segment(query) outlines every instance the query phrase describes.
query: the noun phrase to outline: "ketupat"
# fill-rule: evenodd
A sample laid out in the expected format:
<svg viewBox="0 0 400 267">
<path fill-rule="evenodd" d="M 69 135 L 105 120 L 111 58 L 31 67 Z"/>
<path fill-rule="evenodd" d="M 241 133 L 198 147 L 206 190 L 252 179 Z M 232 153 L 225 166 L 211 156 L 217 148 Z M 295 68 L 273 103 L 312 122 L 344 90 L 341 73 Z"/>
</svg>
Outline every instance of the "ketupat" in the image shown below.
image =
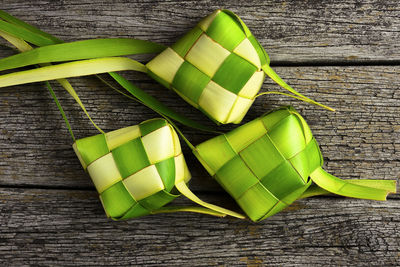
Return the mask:
<svg viewBox="0 0 400 267">
<path fill-rule="evenodd" d="M 217 10 L 203 20 L 172 46 L 166 49 L 147 64 L 148 72 L 153 78 L 168 88 L 173 90 L 191 105 L 201 110 L 211 118 L 220 123 L 239 123 L 254 101 L 256 95 L 262 86 L 265 76 L 262 66 L 268 63 L 268 59 L 262 48 L 253 35 L 246 36 L 245 32 L 241 25 L 226 11 Z"/>
<path fill-rule="evenodd" d="M 396 193 L 396 180 L 341 180 L 322 170 L 323 159 L 317 142 L 303 117 L 293 107 L 283 107 L 243 125 L 226 134 L 221 135 L 197 145 L 193 151 L 201 163 L 216 180 L 236 201 L 252 221 L 260 221 L 281 211 L 297 199 L 303 196 L 310 196 L 325 193 L 332 193 L 350 197 L 379 200 L 385 200 L 388 193 Z M 313 187 L 313 192 L 305 192 L 313 182 L 324 190 L 317 191 Z"/>
<path fill-rule="evenodd" d="M 253 221 L 261 220 L 281 210 L 298 198 L 326 193 L 330 191 L 349 196 L 377 199 L 381 200 L 385 198 L 387 193 L 395 191 L 395 181 L 365 180 L 349 180 L 345 182 L 328 174 L 320 168 L 318 166 L 310 175 L 314 181 L 329 191 L 322 189 L 314 184 L 310 187 L 311 181 L 303 176 L 316 165 L 317 161 L 322 165 L 322 157 L 319 152 L 315 139 L 311 138 L 304 151 L 299 154 L 303 155 L 297 159 L 292 158 L 283 162 L 279 162 L 282 158 L 275 158 L 275 165 L 279 165 L 275 170 L 276 173 L 286 173 L 286 185 L 282 187 L 279 182 L 275 183 L 272 181 L 280 179 L 279 175 L 267 175 L 261 178 L 257 185 L 251 186 L 249 191 L 249 184 L 254 183 L 254 179 L 242 180 L 226 174 L 230 174 L 229 166 L 233 168 L 233 173 L 240 172 L 246 174 L 246 169 L 242 169 L 243 164 L 239 163 L 238 158 L 228 164 L 224 171 L 220 171 L 218 175 L 225 178 L 220 181 L 228 192 L 234 195 L 247 193 L 247 196 L 239 200 L 239 203 Z M 252 171 L 261 173 L 264 166 L 256 162 L 259 154 L 264 154 L 267 158 L 269 154 L 274 152 L 271 146 L 265 150 L 268 146 L 268 142 L 264 142 L 269 139 L 264 137 L 264 140 L 255 142 L 258 145 L 254 145 L 246 152 L 241 151 L 239 154 L 243 152 L 243 155 L 247 154 L 248 163 L 253 161 Z M 211 207 L 211 210 L 207 208 L 170 208 L 162 208 L 154 210 L 151 213 L 165 212 L 183 210 L 181 211 L 193 211 L 217 215 L 223 215 L 226 210 L 222 210 L 222 213 L 215 212 L 215 206 L 204 203 L 189 192 L 184 182 L 180 184 L 180 190 L 190 198 L 196 202 L 202 205 Z M 216 173 L 209 166 L 215 167 L 224 163 L 224 157 L 217 153 L 217 157 L 212 153 L 205 153 L 207 145 L 213 144 L 213 139 L 198 146 L 196 151 L 194 151 L 211 174 Z M 284 83 L 267 65 L 264 70 L 276 81 L 289 91 L 293 90 Z M 217 143 L 222 152 L 230 153 L 229 146 L 223 145 L 224 138 L 217 137 Z M 228 11 L 223 11 L 235 17 L 238 23 L 244 24 L 232 13 Z M 118 63 L 118 59 L 99 59 L 98 62 L 105 62 L 108 60 L 114 60 Z M 119 213 L 114 213 L 113 219 L 122 218 Z M 293 110 L 292 115 L 297 114 L 299 120 L 304 121 L 298 113 Z M 138 213 L 134 212 L 129 216 L 140 216 L 140 208 Z M 142 70 L 142 65 L 134 64 L 127 62 L 127 63 L 138 67 Z M 119 81 L 124 81 L 115 74 L 112 74 L 113 78 L 117 77 Z M 106 204 L 105 206 L 108 213 L 111 206 Z M 290 167 L 297 162 L 295 171 Z M 307 159 L 307 153 L 311 153 L 311 157 Z M 268 189 L 265 188 L 264 184 L 272 187 Z M 249 127 L 256 131 L 258 127 Z M 255 140 L 245 140 L 243 140 L 250 143 Z M 82 61 L 84 66 L 89 61 Z M 240 217 L 240 214 L 233 214 L 233 216 Z M 80 43 L 67 44 L 73 46 Z M 100 63 L 96 67 L 103 68 Z M 299 99 L 306 100 L 302 95 Z M 359 191 L 352 192 L 351 188 Z M 121 61 L 124 65 L 125 58 Z M 231 134 L 237 130 L 227 134 L 227 136 Z M 247 177 L 251 177 L 247 171 Z M 199 151 L 203 154 L 201 158 Z M 246 128 L 243 126 L 237 129 Z M 308 126 L 303 128 L 308 130 Z M 247 29 L 244 25 L 243 29 Z M 278 153 L 285 154 L 280 151 Z M 239 138 L 242 135 L 238 134 Z M 280 143 L 285 145 L 285 142 Z M 307 102 L 314 102 L 309 100 Z M 267 179 L 272 177 L 274 179 Z"/>
<path fill-rule="evenodd" d="M 155 213 L 177 211 L 191 211 L 220 216 L 227 214 L 241 218 L 243 216 L 200 201 L 191 193 L 186 184 L 191 177 L 181 150 L 179 139 L 173 127 L 165 119 L 152 119 L 133 126 L 77 140 L 73 147 L 83 167 L 89 174 L 98 192 L 107 216 L 115 220 L 133 218 Z M 189 207 L 162 208 L 180 195 L 181 193 L 206 208 Z"/>
<path fill-rule="evenodd" d="M 141 47 L 140 51 L 144 51 L 146 46 L 145 41 L 135 40 L 121 40 L 121 45 L 115 40 L 89 40 L 66 44 L 47 45 L 54 41 L 46 39 L 45 46 L 32 51 L 4 59 L 0 61 L 0 70 L 13 68 L 41 63 L 66 61 L 87 59 L 48 67 L 1 76 L 1 84 L 10 85 L 62 78 L 81 76 L 114 71 L 129 70 L 145 72 L 165 86 L 177 92 L 182 98 L 195 107 L 201 110 L 213 120 L 218 123 L 240 123 L 255 99 L 263 83 L 266 74 L 291 94 L 281 93 L 328 109 L 333 110 L 308 98 L 297 92 L 288 85 L 270 68 L 268 55 L 239 17 L 229 10 L 217 10 L 205 18 L 193 29 L 172 46 L 166 49 L 145 65 L 131 59 L 116 56 L 135 54 L 134 46 Z M 6 27 L 0 24 L 0 29 L 16 34 L 21 38 L 31 38 L 31 36 Z M 154 49 L 147 49 L 147 53 L 152 51 L 159 52 L 161 46 L 153 43 L 147 42 Z M 37 38 L 38 45 L 42 45 L 41 34 Z M 80 51 L 77 54 L 71 51 Z M 103 58 L 107 56 L 112 58 Z"/>
<path fill-rule="evenodd" d="M 237 15 L 228 10 L 217 10 L 202 20 L 202 21 L 179 40 L 146 64 L 149 75 L 166 87 L 173 90 L 192 106 L 201 110 L 212 119 L 222 124 L 231 123 L 240 123 L 254 101 L 263 83 L 266 74 L 283 87 L 302 100 L 330 109 L 330 108 L 315 102 L 298 93 L 285 83 L 269 66 L 270 62 L 268 55 L 247 27 Z"/>
<path fill-rule="evenodd" d="M 172 127 L 165 120 L 157 119 L 126 128 L 77 140 L 73 147 L 83 167 L 89 174 L 100 196 L 101 201 L 108 216 L 114 219 L 121 219 L 132 218 L 149 214 L 163 206 L 179 196 L 178 190 L 174 193 L 175 178 L 189 182 L 190 176 L 180 146 L 178 137 Z"/>
<path fill-rule="evenodd" d="M 145 121 L 140 124 L 105 133 L 93 122 L 74 90 L 67 80 L 57 80 L 75 99 L 92 123 L 102 134 L 76 140 L 67 118 L 50 84 L 46 82 L 47 86 L 59 109 L 65 121 L 74 143 L 73 148 L 83 167 L 89 174 L 98 192 L 107 216 L 115 220 L 133 218 L 150 214 L 184 211 L 202 213 L 221 217 L 228 215 L 240 218 L 245 218 L 241 214 L 204 202 L 191 192 L 186 183 L 190 180 L 190 174 L 182 153 L 178 136 L 172 126 L 164 119 L 156 119 Z M 0 30 L 0 35 L 21 51 L 31 51 L 32 47 L 23 40 Z M 164 206 L 180 195 L 181 193 L 201 206 L 185 206 Z M 122 82 L 126 83 L 122 78 Z"/>
</svg>

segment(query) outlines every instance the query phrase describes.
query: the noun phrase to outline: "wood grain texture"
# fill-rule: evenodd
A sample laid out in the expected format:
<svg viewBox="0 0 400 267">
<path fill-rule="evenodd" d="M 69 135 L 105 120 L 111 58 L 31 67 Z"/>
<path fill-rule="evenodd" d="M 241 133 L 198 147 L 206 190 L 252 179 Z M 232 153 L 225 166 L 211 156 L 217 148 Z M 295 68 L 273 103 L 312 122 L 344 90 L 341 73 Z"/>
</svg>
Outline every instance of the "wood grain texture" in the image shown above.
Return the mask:
<svg viewBox="0 0 400 267">
<path fill-rule="evenodd" d="M 290 209 L 257 224 L 250 222 L 227 218 L 220 219 L 207 216 L 187 213 L 150 216 L 128 221 L 114 222 L 105 218 L 95 192 L 58 190 L 0 189 L 0 263 L 4 266 L 39 265 L 52 266 L 78 266 L 95 265 L 99 266 L 122 265 L 173 266 L 208 266 L 223 265 L 260 266 L 317 265 L 337 266 L 342 265 L 387 266 L 399 264 L 400 235 L 398 230 L 400 211 L 397 202 L 379 202 L 355 200 L 331 198 L 322 198 L 303 200 L 293 205 Z"/>
<path fill-rule="evenodd" d="M 400 178 L 400 90 L 400 69 L 394 66 L 359 66 L 357 67 L 280 67 L 275 70 L 299 91 L 321 102 L 337 108 L 338 112 L 333 113 L 286 97 L 274 96 L 262 97 L 256 101 L 246 118 L 246 122 L 280 105 L 293 104 L 307 120 L 322 149 L 327 170 L 342 178 L 387 179 Z M 90 179 L 85 175 L 71 147 L 71 141 L 63 121 L 51 97 L 42 84 L 36 84 L 16 87 L 4 88 L 0 93 L 3 103 L 0 107 L 0 139 L 3 145 L 0 164 L 1 184 L 80 188 L 92 187 Z M 108 131 L 135 124 L 155 116 L 154 112 L 112 91 L 93 78 L 82 78 L 72 80 L 94 120 L 104 129 Z M 127 77 L 169 106 L 197 120 L 203 118 L 203 122 L 212 125 L 201 113 L 182 101 L 176 101 L 177 96 L 141 74 L 127 73 Z M 96 134 L 96 130 L 84 116 L 72 99 L 60 89 L 57 92 L 79 138 Z M 193 174 L 193 188 L 197 190 L 219 190 L 219 186 L 215 185 L 185 145 L 184 150 Z M 214 136 L 213 135 L 184 128 L 184 132 L 195 145 Z M 280 90 L 272 81 L 266 79 L 263 89 Z M 230 125 L 222 128 L 228 130 L 235 126 Z"/>
<path fill-rule="evenodd" d="M 206 266 L 295 266 L 303 265 L 351 266 L 400 266 L 400 200 L 400 194 L 392 195 L 386 203 L 333 197 L 320 197 L 298 201 L 288 209 L 260 223 L 185 213 L 151 216 L 117 223 L 106 219 L 90 179 L 83 171 L 71 147 L 72 142 L 53 100 L 42 83 L 0 89 L 0 266 L 83 266 L 87 265 Z M 269 53 L 276 72 L 298 91 L 320 102 L 339 109 L 334 113 L 281 96 L 262 97 L 256 101 L 244 121 L 249 121 L 278 106 L 292 104 L 305 117 L 321 147 L 325 160 L 325 169 L 341 178 L 400 179 L 400 20 L 398 2 L 394 0 L 300 1 L 132 1 L 44 0 L 38 1 L 0 0 L 0 8 L 67 41 L 109 37 L 133 37 L 171 44 L 207 14 L 220 7 L 233 10 L 242 18 Z M 158 116 L 151 110 L 112 91 L 93 77 L 70 79 L 96 123 L 107 132 Z M 184 151 L 193 176 L 190 187 L 205 200 L 229 207 L 238 208 L 205 171 L 185 145 Z M 213 125 L 206 117 L 143 74 L 125 72 L 124 76 L 172 108 L 208 125 Z M 78 139 L 98 133 L 67 93 L 57 86 L 56 91 Z M 194 144 L 207 140 L 213 135 L 181 127 Z M 282 90 L 267 78 L 262 90 Z M 11 55 L 14 51 L 0 46 L 0 57 Z M 146 62 L 152 56 L 140 56 L 139 60 Z M 236 127 L 229 124 L 221 129 L 227 131 Z M 181 197 L 176 203 L 189 204 Z"/>
<path fill-rule="evenodd" d="M 278 0 L 268 1 L 214 1 L 205 0 L 201 1 L 153 1 L 149 0 L 139 1 L 128 1 L 124 0 L 95 2 L 87 0 L 52 1 L 48 0 L 37 1 L 33 4 L 25 0 L 1 0 L 1 8 L 38 27 L 67 41 L 82 39 L 106 37 L 135 37 L 170 44 L 192 27 L 204 16 L 219 8 L 226 8 L 238 13 L 269 53 L 273 62 L 301 63 L 308 62 L 346 62 L 371 60 L 382 61 L 400 60 L 400 21 L 398 0 L 366 0 L 362 1 L 350 0 L 337 2 L 312 0 L 304 1 L 282 1 Z"/>
</svg>

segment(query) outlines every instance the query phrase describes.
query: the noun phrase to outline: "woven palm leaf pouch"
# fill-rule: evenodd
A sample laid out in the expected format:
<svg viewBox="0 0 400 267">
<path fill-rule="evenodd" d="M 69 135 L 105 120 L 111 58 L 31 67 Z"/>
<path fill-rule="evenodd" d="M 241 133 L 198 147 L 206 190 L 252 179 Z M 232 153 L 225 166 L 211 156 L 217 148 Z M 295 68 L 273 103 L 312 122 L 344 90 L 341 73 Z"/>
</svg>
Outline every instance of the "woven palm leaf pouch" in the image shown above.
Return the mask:
<svg viewBox="0 0 400 267">
<path fill-rule="evenodd" d="M 323 170 L 323 158 L 318 144 L 304 118 L 293 107 L 282 107 L 243 125 L 226 134 L 221 135 L 197 145 L 193 151 L 196 156 L 206 169 L 215 179 L 236 201 L 252 221 L 260 221 L 284 209 L 297 199 L 309 196 L 331 193 L 349 197 L 378 200 L 385 200 L 388 193 L 396 193 L 396 180 L 341 180 Z"/>
<path fill-rule="evenodd" d="M 187 186 L 191 176 L 182 153 L 179 139 L 177 133 L 167 119 L 152 119 L 139 124 L 106 133 L 95 124 L 72 86 L 66 79 L 60 78 L 56 80 L 70 94 L 79 105 L 92 123 L 100 132 L 100 134 L 80 139 L 76 139 L 65 113 L 49 82 L 46 84 L 64 120 L 74 142 L 73 148 L 84 170 L 88 172 L 99 195 L 107 216 L 115 220 L 133 218 L 151 214 L 184 211 L 202 213 L 222 217 L 228 215 L 244 219 L 243 215 L 203 201 L 196 196 Z M 154 107 L 163 117 L 163 113 L 170 114 L 177 119 L 181 118 L 190 125 L 197 125 L 186 118 L 178 115 L 152 98 L 144 94 L 141 100 L 147 101 L 148 106 Z M 0 30 L 0 35 L 22 52 L 28 52 L 34 50 L 25 40 L 9 33 Z M 164 206 L 182 194 L 197 204 L 197 206 Z M 28 36 L 39 31 L 33 27 L 33 32 L 27 31 Z M 119 80 L 124 82 L 130 86 L 122 77 L 116 76 Z M 20 84 L 17 77 L 12 78 L 16 84 Z M 39 77 L 37 81 L 45 81 L 46 77 Z M 0 82 L 0 88 L 7 85 Z M 38 69 L 47 67 L 43 64 Z M 136 50 L 141 53 L 143 49 Z M 152 53 L 154 48 L 149 48 Z M 32 30 L 27 26 L 27 30 Z"/>
<path fill-rule="evenodd" d="M 240 123 L 254 101 L 263 83 L 266 74 L 283 87 L 302 100 L 319 105 L 315 102 L 298 93 L 283 81 L 269 66 L 270 62 L 268 55 L 241 19 L 235 14 L 228 10 L 217 10 L 205 18 L 195 27 L 174 44 L 165 50 L 148 63 L 146 65 L 149 75 L 166 87 L 173 90 L 191 105 L 201 110 L 213 120 L 219 123 Z"/>
<path fill-rule="evenodd" d="M 123 128 L 106 133 L 93 123 L 102 133 L 93 136 L 80 139 L 76 139 L 63 110 L 48 81 L 47 85 L 65 120 L 68 128 L 74 141 L 73 148 L 83 168 L 89 175 L 98 193 L 107 216 L 115 220 L 120 220 L 138 217 L 150 214 L 177 212 L 194 212 L 223 217 L 228 215 L 244 219 L 243 215 L 203 201 L 196 196 L 189 188 L 187 184 L 191 177 L 181 150 L 180 141 L 176 132 L 166 119 L 157 118 L 145 121 L 137 125 Z M 199 206 L 164 206 L 182 194 Z"/>
<path fill-rule="evenodd" d="M 145 215 L 157 213 L 179 211 L 188 211 L 204 213 L 219 216 L 230 215 L 242 218 L 242 215 L 229 211 L 214 205 L 203 202 L 190 191 L 186 184 L 191 177 L 181 150 L 179 139 L 173 127 L 164 119 L 152 119 L 133 126 L 77 140 L 73 145 L 75 151 L 83 167 L 89 174 L 98 192 L 105 211 L 108 216 L 115 220 L 133 218 Z M 182 193 L 190 199 L 204 207 L 163 207 L 177 197 Z"/>
<path fill-rule="evenodd" d="M 174 91 L 190 104 L 203 112 L 217 124 L 240 123 L 258 95 L 275 93 L 293 97 L 331 110 L 333 109 L 309 99 L 293 89 L 276 74 L 270 66 L 270 60 L 264 49 L 240 18 L 230 10 L 216 10 L 170 47 L 166 47 L 152 42 L 130 38 L 100 39 L 87 40 L 65 43 L 54 37 L 35 29 L 4 12 L 0 11 L 0 30 L 38 46 L 36 49 L 0 60 L 0 71 L 25 66 L 54 62 L 62 62 L 54 66 L 47 65 L 37 69 L 18 72 L 1 76 L 0 83 L 8 86 L 25 83 L 96 74 L 108 72 L 119 84 L 126 88 L 126 82 L 122 82 L 118 75 L 110 72 L 127 70 L 144 72 L 166 87 Z M 290 93 L 270 91 L 258 94 L 266 75 Z M 145 64 L 124 56 L 133 55 L 142 53 L 159 53 L 152 60 Z M 136 97 L 140 99 L 143 94 L 137 87 L 134 91 Z"/>
<path fill-rule="evenodd" d="M 116 220 L 163 212 L 190 211 L 220 216 L 230 215 L 239 218 L 245 218 L 241 214 L 204 202 L 191 192 L 187 185 L 190 175 L 180 148 L 178 136 L 169 118 L 194 128 L 210 131 L 210 129 L 171 110 L 113 71 L 132 70 L 148 73 L 162 84 L 175 91 L 194 106 L 202 110 L 217 123 L 239 123 L 256 97 L 266 74 L 291 93 L 287 95 L 327 108 L 299 94 L 284 82 L 269 66 L 268 56 L 241 20 L 229 10 L 218 10 L 200 22 L 196 27 L 170 48 L 150 42 L 133 39 L 99 39 L 66 43 L 19 20 L 0 10 L 0 35 L 24 53 L 0 59 L 0 71 L 33 65 L 34 69 L 14 72 L 0 76 L 0 87 L 49 80 L 57 80 L 77 102 L 101 134 L 76 140 L 68 121 L 49 83 L 48 87 L 65 121 L 74 141 L 73 147 L 83 167 L 91 176 L 107 215 Z M 332 193 L 350 197 L 384 200 L 388 193 L 397 191 L 395 181 L 383 180 L 341 180 L 322 170 L 323 159 L 318 145 L 307 124 L 300 114 L 290 107 L 283 107 L 243 125 L 228 133 L 217 136 L 195 147 L 178 131 L 206 169 L 237 202 L 251 220 L 260 221 L 280 211 L 297 199 L 317 195 Z M 165 118 L 146 121 L 137 125 L 105 133 L 93 122 L 75 91 L 65 78 L 108 72 L 111 77 L 137 100 L 155 111 Z M 181 193 L 200 206 L 188 207 L 165 206 Z M 146 65 L 122 56 L 144 53 L 161 53 Z M 33 50 L 29 43 L 39 47 Z M 62 62 L 55 66 L 51 62 Z"/>
<path fill-rule="evenodd" d="M 73 143 L 73 147 L 83 167 L 89 174 L 98 192 L 107 215 L 114 219 L 123 219 L 136 217 L 149 214 L 159 209 L 180 195 L 175 186 L 175 180 L 189 182 L 190 174 L 188 170 L 180 148 L 179 140 L 173 128 L 163 119 L 153 119 L 133 126 L 77 140 Z"/>
</svg>

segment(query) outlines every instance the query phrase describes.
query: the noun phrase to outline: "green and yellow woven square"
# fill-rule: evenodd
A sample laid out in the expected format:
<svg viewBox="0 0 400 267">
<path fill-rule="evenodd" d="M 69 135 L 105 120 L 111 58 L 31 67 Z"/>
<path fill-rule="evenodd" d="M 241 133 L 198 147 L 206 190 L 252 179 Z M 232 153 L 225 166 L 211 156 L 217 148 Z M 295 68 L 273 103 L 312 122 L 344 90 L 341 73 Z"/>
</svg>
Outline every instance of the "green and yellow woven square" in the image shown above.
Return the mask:
<svg viewBox="0 0 400 267">
<path fill-rule="evenodd" d="M 215 137 L 197 146 L 194 152 L 205 168 L 230 195 L 236 200 L 239 205 L 253 221 L 258 221 L 266 218 L 282 210 L 294 201 L 310 186 L 311 182 L 309 175 L 324 162 L 316 141 L 303 118 L 292 108 L 285 107 L 256 119 L 226 134 Z"/>
<path fill-rule="evenodd" d="M 185 162 L 181 149 L 178 137 L 172 126 L 162 119 L 153 119 L 134 126 L 124 128 L 114 131 L 77 140 L 73 145 L 75 151 L 82 165 L 88 172 L 98 192 L 107 216 L 116 219 L 127 219 L 149 214 L 168 203 L 179 196 L 174 187 L 176 179 L 184 179 L 187 183 L 191 177 Z"/>
<path fill-rule="evenodd" d="M 263 49 L 245 25 L 239 22 L 232 12 L 224 10 L 217 10 L 203 20 L 194 28 L 173 45 L 165 50 L 146 65 L 149 75 L 168 88 L 173 90 L 189 103 L 202 111 L 214 120 L 220 123 L 240 123 L 253 102 L 264 81 L 265 75 L 261 67 L 267 63 L 267 58 Z"/>
</svg>

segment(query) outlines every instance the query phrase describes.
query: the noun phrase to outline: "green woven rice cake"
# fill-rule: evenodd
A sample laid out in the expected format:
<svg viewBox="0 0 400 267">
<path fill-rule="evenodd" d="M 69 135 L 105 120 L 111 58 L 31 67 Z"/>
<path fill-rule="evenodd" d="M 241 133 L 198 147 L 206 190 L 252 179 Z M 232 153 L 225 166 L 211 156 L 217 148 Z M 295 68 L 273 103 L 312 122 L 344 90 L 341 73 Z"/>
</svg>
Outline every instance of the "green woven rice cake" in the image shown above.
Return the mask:
<svg viewBox="0 0 400 267">
<path fill-rule="evenodd" d="M 279 77 L 269 65 L 269 58 L 267 54 L 240 18 L 229 10 L 217 10 L 203 20 L 173 45 L 167 48 L 161 45 L 151 42 L 133 39 L 107 39 L 89 40 L 66 43 L 52 41 L 53 45 L 46 45 L 40 42 L 44 36 L 35 34 L 22 34 L 18 31 L 9 29 L 12 25 L 4 26 L 0 28 L 20 37 L 29 39 L 34 35 L 36 44 L 42 47 L 0 60 L 0 70 L 5 70 L 42 63 L 43 67 L 31 70 L 16 72 L 0 76 L 0 87 L 49 80 L 105 73 L 109 73 L 118 83 L 141 101 L 166 116 L 171 116 L 172 112 L 163 108 L 144 92 L 113 72 L 127 70 L 145 72 L 162 84 L 178 93 L 184 100 L 202 111 L 217 123 L 240 123 L 257 96 L 266 75 L 290 93 L 269 91 L 262 94 L 283 94 L 334 111 L 334 109 L 314 101 L 297 92 Z M 145 65 L 135 60 L 123 56 L 139 54 L 145 53 L 160 53 Z M 7 36 L 0 32 L 0 36 L 7 38 L 25 49 L 25 40 Z M 180 116 L 179 120 L 187 124 L 187 120 Z M 57 65 L 47 65 L 55 62 L 65 62 Z"/>
<path fill-rule="evenodd" d="M 7 58 L 3 62 L 2 70 L 31 65 L 46 63 L 43 68 L 2 75 L 0 79 L 0 87 L 33 82 L 57 79 L 87 113 L 75 91 L 65 78 L 113 71 L 132 70 L 147 72 L 159 82 L 175 91 L 191 104 L 203 111 L 218 123 L 239 123 L 251 105 L 264 80 L 264 73 L 299 99 L 333 110 L 301 95 L 288 86 L 269 66 L 268 56 L 248 29 L 236 15 L 226 10 L 218 10 L 203 20 L 177 43 L 166 49 L 145 66 L 128 58 L 114 58 L 117 56 L 134 53 L 160 52 L 160 45 L 148 49 L 147 45 L 133 40 L 139 50 L 110 46 L 115 44 L 115 40 L 100 40 L 101 45 L 108 44 L 108 48 L 100 54 L 106 57 L 97 59 L 91 45 L 100 45 L 97 41 L 70 44 L 76 49 L 87 48 L 83 57 L 74 58 L 74 53 L 68 53 L 67 58 L 73 61 L 52 66 L 47 63 L 66 61 L 57 57 L 30 58 L 30 54 Z M 260 221 L 282 210 L 298 198 L 331 192 L 345 196 L 379 200 L 386 199 L 387 194 L 396 191 L 396 181 L 368 180 L 341 180 L 322 170 L 323 159 L 317 143 L 304 119 L 292 107 L 284 107 L 265 115 L 226 134 L 218 136 L 195 147 L 188 142 L 194 153 L 208 171 L 231 195 L 252 221 Z M 187 186 L 190 176 L 180 146 L 178 137 L 172 126 L 162 119 L 150 120 L 137 125 L 106 133 L 96 126 L 88 114 L 89 118 L 102 134 L 77 140 L 73 147 L 83 167 L 91 176 L 107 215 L 116 220 L 163 212 L 189 211 L 221 216 L 229 215 L 244 219 L 244 215 L 201 201 Z M 6 39 L 22 51 L 33 49 L 23 39 L 35 35 L 40 40 L 48 35 L 29 26 L 23 37 L 19 28 L 6 27 L 10 32 L 0 33 Z M 115 74 L 110 73 L 114 79 L 145 104 L 157 110 L 164 115 L 173 114 L 132 85 Z M 162 207 L 179 196 L 179 192 L 203 207 Z M 60 104 L 48 83 L 50 90 L 74 140 L 74 136 Z M 64 51 L 55 45 L 43 51 Z M 20 25 L 26 25 L 6 15 L 9 20 Z M 178 121 L 188 122 L 174 115 Z M 5 14 L 0 12 L 3 19 Z"/>
<path fill-rule="evenodd" d="M 284 209 L 303 194 L 309 187 L 313 181 L 319 186 L 321 191 L 329 192 L 351 197 L 381 200 L 385 200 L 388 193 L 396 192 L 396 182 L 389 180 L 385 181 L 379 180 L 358 180 L 348 181 L 337 178 L 324 171 L 321 167 L 323 163 L 323 158 L 317 142 L 313 136 L 304 118 L 291 107 L 283 107 L 245 124 L 226 134 L 220 135 L 196 146 L 193 152 L 205 168 L 216 180 L 237 202 L 252 221 L 260 221 Z"/>
<path fill-rule="evenodd" d="M 253 102 L 256 95 L 262 86 L 265 76 L 262 66 L 269 63 L 266 55 L 263 49 L 244 24 L 239 23 L 234 14 L 229 11 L 217 10 L 203 20 L 172 46 L 166 49 L 146 65 L 149 75 L 166 87 L 172 89 L 191 105 L 201 110 L 211 118 L 220 123 L 240 123 Z"/>
<path fill-rule="evenodd" d="M 178 137 L 174 129 L 164 119 L 154 119 L 143 122 L 138 125 L 127 127 L 114 131 L 77 140 L 73 145 L 75 151 L 83 167 L 89 174 L 98 192 L 107 216 L 116 219 L 127 219 L 149 214 L 175 199 L 179 194 L 175 187 L 175 180 L 183 179 L 186 183 L 190 180 L 190 173 L 186 165 L 181 149 Z"/>
</svg>

